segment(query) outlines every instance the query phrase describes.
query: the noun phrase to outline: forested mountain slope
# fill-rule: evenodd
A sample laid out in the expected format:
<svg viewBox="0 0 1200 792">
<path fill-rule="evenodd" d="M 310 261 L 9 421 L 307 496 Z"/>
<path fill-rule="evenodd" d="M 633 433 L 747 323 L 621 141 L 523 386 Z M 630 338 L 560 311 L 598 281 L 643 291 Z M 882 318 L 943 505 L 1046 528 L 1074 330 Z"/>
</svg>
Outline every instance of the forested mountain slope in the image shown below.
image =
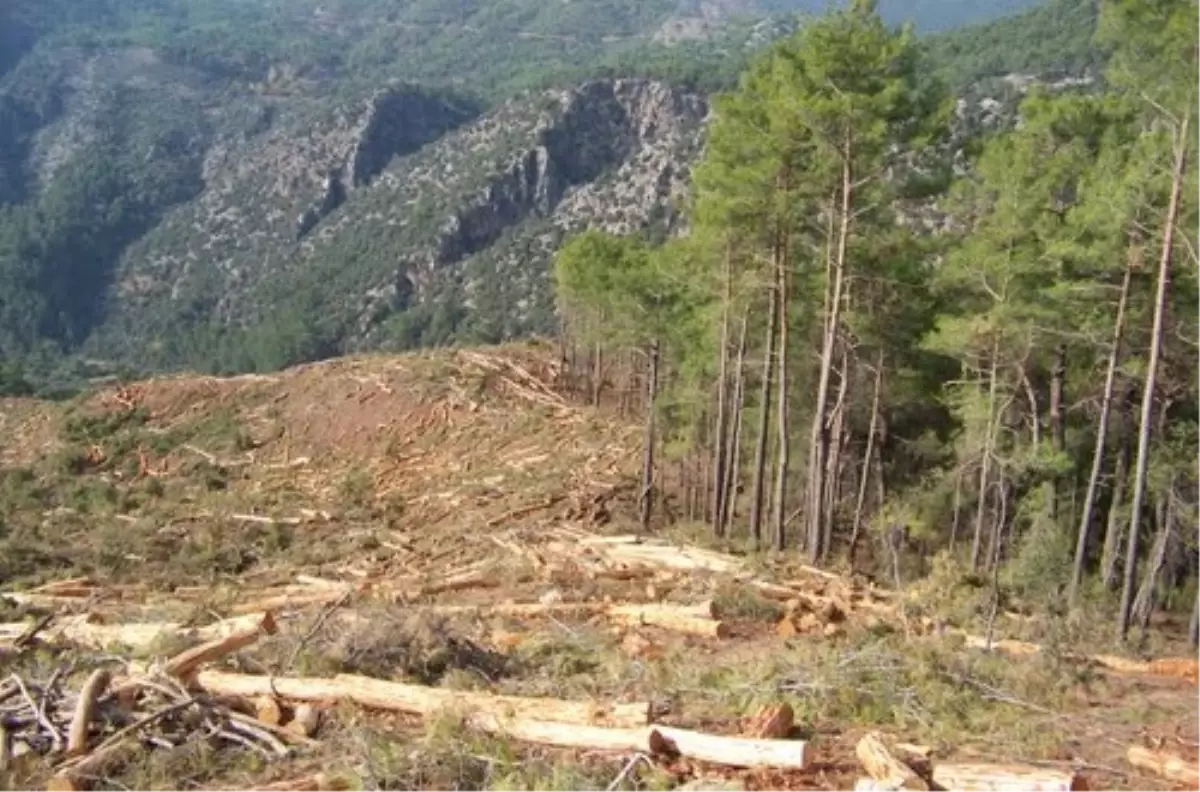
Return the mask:
<svg viewBox="0 0 1200 792">
<path fill-rule="evenodd" d="M 674 228 L 702 132 L 709 91 L 730 85 L 753 52 L 795 29 L 816 4 L 728 2 L 626 4 L 594 1 L 548 6 L 512 0 L 473 3 L 247 2 L 23 0 L 6 5 L 0 107 L 0 354 L 44 373 L 59 366 L 63 353 L 140 367 L 264 368 L 368 346 L 412 346 L 456 340 L 493 341 L 555 327 L 545 265 L 565 233 L 598 223 L 612 230 L 648 229 L 660 236 Z M 1082 68 L 1093 51 L 1086 46 L 1094 19 L 1083 0 L 1056 0 L 1054 4 L 1001 22 L 929 39 L 942 74 L 973 82 L 1001 67 Z M 880 6 L 889 20 L 912 17 L 927 30 L 1029 5 L 897 1 Z M 1009 108 L 1019 92 L 999 85 Z"/>
</svg>

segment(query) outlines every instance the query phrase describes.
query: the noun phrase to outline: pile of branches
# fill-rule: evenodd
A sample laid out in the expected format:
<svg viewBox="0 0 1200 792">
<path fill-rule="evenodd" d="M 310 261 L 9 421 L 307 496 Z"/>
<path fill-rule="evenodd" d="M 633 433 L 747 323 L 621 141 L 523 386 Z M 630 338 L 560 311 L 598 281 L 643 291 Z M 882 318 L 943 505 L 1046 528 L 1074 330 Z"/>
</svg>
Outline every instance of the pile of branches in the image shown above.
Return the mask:
<svg viewBox="0 0 1200 792">
<path fill-rule="evenodd" d="M 187 683 L 198 667 L 212 656 L 252 636 L 236 635 L 198 646 L 150 668 L 121 667 L 119 660 L 102 661 L 77 690 L 68 686 L 79 667 L 65 663 L 42 680 L 14 672 L 0 682 L 0 772 L 21 756 L 33 754 L 53 762 L 53 772 L 48 789 L 78 790 L 103 780 L 143 751 L 157 749 L 173 750 L 205 742 L 215 748 L 230 746 L 259 753 L 268 762 L 290 757 L 296 744 L 311 743 L 307 730 L 285 728 L 245 710 L 244 701 L 213 696 Z"/>
</svg>

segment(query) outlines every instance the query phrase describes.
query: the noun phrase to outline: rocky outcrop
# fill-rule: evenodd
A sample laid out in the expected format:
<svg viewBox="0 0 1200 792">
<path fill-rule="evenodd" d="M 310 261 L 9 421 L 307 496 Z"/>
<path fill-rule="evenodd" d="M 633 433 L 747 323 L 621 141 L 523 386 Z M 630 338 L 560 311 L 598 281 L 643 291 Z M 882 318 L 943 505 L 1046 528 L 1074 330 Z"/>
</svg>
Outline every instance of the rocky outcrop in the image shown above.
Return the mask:
<svg viewBox="0 0 1200 792">
<path fill-rule="evenodd" d="M 346 350 L 415 343 L 392 332 L 404 312 L 445 308 L 468 317 L 480 308 L 479 295 L 503 287 L 513 299 L 505 320 L 520 332 L 548 330 L 548 317 L 529 307 L 549 302 L 548 264 L 564 233 L 594 225 L 622 232 L 670 222 L 672 201 L 686 189 L 688 167 L 699 145 L 707 108 L 703 98 L 658 81 L 594 80 L 572 89 L 524 95 L 472 119 L 468 109 L 399 86 L 337 111 L 314 114 L 294 105 L 279 110 L 269 130 L 245 139 L 228 136 L 211 147 L 205 162 L 205 190 L 127 251 L 113 303 L 112 320 L 97 337 L 109 350 L 126 338 L 171 334 L 192 323 L 252 328 L 274 321 L 300 294 L 319 305 L 322 318 L 338 328 L 336 343 Z"/>
</svg>

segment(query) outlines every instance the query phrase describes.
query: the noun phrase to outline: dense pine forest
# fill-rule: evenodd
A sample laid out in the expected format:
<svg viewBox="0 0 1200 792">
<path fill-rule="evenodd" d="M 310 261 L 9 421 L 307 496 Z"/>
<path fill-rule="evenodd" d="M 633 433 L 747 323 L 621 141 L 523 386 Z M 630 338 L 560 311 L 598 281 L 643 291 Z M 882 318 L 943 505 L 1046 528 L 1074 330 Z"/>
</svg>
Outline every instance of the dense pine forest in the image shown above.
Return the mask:
<svg viewBox="0 0 1200 792">
<path fill-rule="evenodd" d="M 705 523 L 720 541 L 804 554 L 818 565 L 837 558 L 897 585 L 940 569 L 967 569 L 999 599 L 1001 589 L 1110 618 L 1117 638 L 1132 639 L 1157 610 L 1191 611 L 1190 641 L 1197 639 L 1197 179 L 1197 4 L 1191 0 L 1103 0 L 1093 46 L 1111 55 L 1096 82 L 1030 90 L 1019 106 L 1019 121 L 964 149 L 955 147 L 956 105 L 928 69 L 911 30 L 886 26 L 871 0 L 857 0 L 852 8 L 824 15 L 753 60 L 734 87 L 718 96 L 703 161 L 695 168 L 687 236 L 657 246 L 645 238 L 588 231 L 573 238 L 557 256 L 555 276 L 572 387 L 585 398 L 643 412 L 646 436 L 641 510 L 644 529 L 662 509 Z"/>
</svg>

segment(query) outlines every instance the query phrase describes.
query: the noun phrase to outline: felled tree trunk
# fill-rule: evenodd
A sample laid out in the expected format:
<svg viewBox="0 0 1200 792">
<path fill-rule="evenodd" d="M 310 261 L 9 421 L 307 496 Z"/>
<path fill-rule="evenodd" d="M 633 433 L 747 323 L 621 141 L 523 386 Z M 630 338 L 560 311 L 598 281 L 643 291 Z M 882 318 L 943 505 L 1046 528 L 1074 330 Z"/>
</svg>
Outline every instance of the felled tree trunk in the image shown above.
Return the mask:
<svg viewBox="0 0 1200 792">
<path fill-rule="evenodd" d="M 1126 759 L 1133 766 L 1153 773 L 1176 783 L 1183 784 L 1189 789 L 1200 789 L 1200 770 L 1195 762 L 1190 762 L 1178 756 L 1163 750 L 1153 750 L 1137 745 L 1131 745 L 1127 751 Z"/>
<path fill-rule="evenodd" d="M 1076 773 L 1018 765 L 966 764 L 939 764 L 933 766 L 932 779 L 936 788 L 969 792 L 975 790 L 998 792 L 1070 792 L 1084 787 Z"/>
</svg>

